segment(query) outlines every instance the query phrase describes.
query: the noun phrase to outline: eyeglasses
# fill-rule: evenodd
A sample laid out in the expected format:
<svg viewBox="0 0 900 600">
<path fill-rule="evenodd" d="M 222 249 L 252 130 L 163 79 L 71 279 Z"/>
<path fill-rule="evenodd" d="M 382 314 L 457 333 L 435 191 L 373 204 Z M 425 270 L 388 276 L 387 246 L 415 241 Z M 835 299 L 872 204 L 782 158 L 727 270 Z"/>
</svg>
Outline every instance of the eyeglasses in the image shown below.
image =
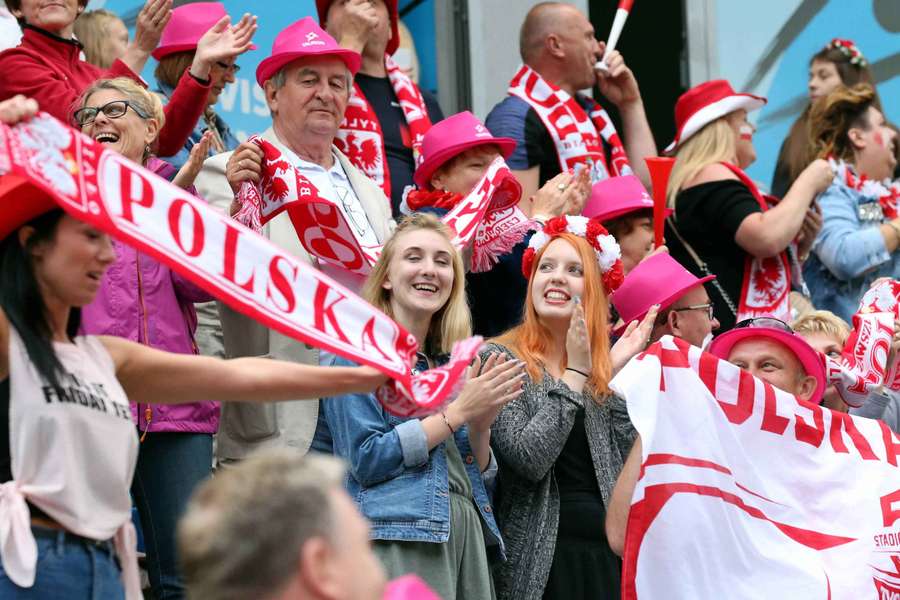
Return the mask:
<svg viewBox="0 0 900 600">
<path fill-rule="evenodd" d="M 108 103 L 100 107 L 84 107 L 75 111 L 74 118 L 77 124 L 82 127 L 93 122 L 101 111 L 109 119 L 115 119 L 120 118 L 125 115 L 129 107 L 142 119 L 146 119 L 150 117 L 132 103 L 126 100 L 117 100 Z"/>
<path fill-rule="evenodd" d="M 734 329 L 745 328 L 774 328 L 793 334 L 795 333 L 791 326 L 779 319 L 772 317 L 757 317 L 741 321 L 735 324 Z"/>
<path fill-rule="evenodd" d="M 706 303 L 704 304 L 690 305 L 690 306 L 674 309 L 673 308 L 673 312 L 678 312 L 694 310 L 706 310 L 708 318 L 711 322 L 714 318 L 714 305 L 711 303 Z"/>
<path fill-rule="evenodd" d="M 240 71 L 241 67 L 236 64 L 228 65 L 227 63 L 220 61 L 216 61 L 216 65 L 222 69 L 227 72 L 233 72 L 231 73 L 236 74 Z"/>
</svg>

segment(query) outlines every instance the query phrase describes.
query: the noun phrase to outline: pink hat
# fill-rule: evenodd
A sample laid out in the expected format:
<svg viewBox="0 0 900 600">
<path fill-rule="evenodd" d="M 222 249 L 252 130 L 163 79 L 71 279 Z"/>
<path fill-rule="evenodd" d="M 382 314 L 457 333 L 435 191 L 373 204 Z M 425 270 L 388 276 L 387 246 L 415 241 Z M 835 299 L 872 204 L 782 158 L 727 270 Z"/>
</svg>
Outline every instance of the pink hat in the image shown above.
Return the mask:
<svg viewBox="0 0 900 600">
<path fill-rule="evenodd" d="M 665 153 L 671 153 L 682 143 L 695 134 L 708 124 L 736 110 L 743 109 L 749 112 L 761 108 L 768 101 L 763 97 L 742 93 L 736 93 L 727 80 L 713 80 L 695 86 L 680 96 L 676 103 L 675 110 L 676 138 L 666 149 Z"/>
<path fill-rule="evenodd" d="M 626 176 L 610 177 L 593 185 L 591 196 L 582 212 L 583 215 L 589 218 L 598 218 L 602 223 L 630 212 L 653 209 L 653 200 L 637 177 L 633 175 Z M 667 208 L 665 214 L 666 218 L 672 213 L 672 209 Z"/>
<path fill-rule="evenodd" d="M 288 26 L 280 32 L 273 43 L 271 55 L 260 63 L 257 68 L 256 75 L 258 84 L 263 88 L 266 81 L 285 65 L 297 59 L 312 56 L 333 56 L 342 60 L 354 76 L 361 65 L 361 56 L 356 52 L 343 48 L 310 17 L 305 17 Z"/>
<path fill-rule="evenodd" d="M 220 2 L 198 2 L 179 6 L 173 10 L 171 19 L 163 31 L 159 44 L 152 54 L 155 59 L 159 60 L 173 53 L 195 50 L 201 37 L 222 18 L 227 15 L 224 5 Z M 252 45 L 250 49 L 256 49 L 256 45 Z"/>
<path fill-rule="evenodd" d="M 510 138 L 495 138 L 478 118 L 468 111 L 463 111 L 434 124 L 424 135 L 421 148 L 422 161 L 414 173 L 414 181 L 421 190 L 429 187 L 432 174 L 450 159 L 473 147 L 491 144 L 498 146 L 504 159 L 509 158 L 516 146 L 516 141 Z"/>
<path fill-rule="evenodd" d="M 645 259 L 630 271 L 619 288 L 611 297 L 611 301 L 624 323 L 615 332 L 618 336 L 630 322 L 642 319 L 654 304 L 660 304 L 660 312 L 672 305 L 690 289 L 714 279 L 715 275 L 697 278 L 667 253 L 658 253 Z"/>
<path fill-rule="evenodd" d="M 814 404 L 819 404 L 823 396 L 826 386 L 826 373 L 822 356 L 815 350 L 799 335 L 793 332 L 788 325 L 774 318 L 764 317 L 747 321 L 748 325 L 744 326 L 740 323 L 734 328 L 714 338 L 707 352 L 727 361 L 733 347 L 741 341 L 751 338 L 765 338 L 781 344 L 793 353 L 801 364 L 806 374 L 816 379 L 816 387 L 809 401 Z M 765 326 L 765 322 L 771 322 L 777 326 Z M 758 321 L 760 325 L 753 324 Z"/>
<path fill-rule="evenodd" d="M 386 50 L 387 55 L 393 55 L 399 46 L 400 40 L 399 29 L 398 24 L 399 20 L 398 9 L 398 0 L 385 0 L 385 4 L 388 10 L 391 30 L 391 38 L 388 43 Z M 324 27 L 326 26 L 327 17 L 327 13 L 334 0 L 316 0 L 316 7 L 319 19 L 319 23 Z"/>
</svg>

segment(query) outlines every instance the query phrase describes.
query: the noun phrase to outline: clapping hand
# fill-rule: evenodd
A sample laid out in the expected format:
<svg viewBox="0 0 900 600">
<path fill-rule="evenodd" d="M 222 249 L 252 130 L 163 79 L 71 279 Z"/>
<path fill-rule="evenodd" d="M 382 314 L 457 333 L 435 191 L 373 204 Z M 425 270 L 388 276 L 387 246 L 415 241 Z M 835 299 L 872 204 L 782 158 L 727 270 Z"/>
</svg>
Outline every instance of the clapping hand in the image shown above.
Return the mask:
<svg viewBox="0 0 900 600">
<path fill-rule="evenodd" d="M 629 323 L 623 334 L 610 350 L 610 357 L 612 365 L 613 373 L 617 373 L 630 359 L 646 348 L 653 330 L 659 309 L 659 305 L 654 305 L 640 322 L 636 320 Z"/>
<path fill-rule="evenodd" d="M 227 15 L 223 17 L 200 38 L 191 68 L 191 74 L 201 79 L 207 79 L 212 65 L 235 57 L 249 50 L 252 45 L 252 38 L 257 29 L 257 17 L 249 14 L 244 14 L 240 21 L 234 27 L 230 26 L 230 17 Z"/>
<path fill-rule="evenodd" d="M 173 0 L 148 0 L 137 16 L 133 44 L 138 50 L 147 55 L 157 48 L 163 31 L 171 18 Z"/>
<path fill-rule="evenodd" d="M 483 363 L 478 356 L 469 368 L 467 380 L 460 394 L 448 407 L 447 411 L 456 413 L 463 423 L 468 423 L 473 430 L 487 431 L 503 407 L 521 393 L 524 379 L 527 375 L 524 370 L 524 363 L 494 352 Z"/>
<path fill-rule="evenodd" d="M 0 102 L 0 122 L 9 125 L 13 125 L 21 121 L 29 119 L 38 112 L 38 104 L 34 99 L 28 98 L 22 95 L 18 95 Z"/>
<path fill-rule="evenodd" d="M 208 156 L 213 136 L 212 131 L 206 131 L 201 138 L 191 149 L 189 157 L 173 179 L 172 183 L 183 189 L 187 189 L 192 186 L 203 165 L 203 163 Z"/>
</svg>

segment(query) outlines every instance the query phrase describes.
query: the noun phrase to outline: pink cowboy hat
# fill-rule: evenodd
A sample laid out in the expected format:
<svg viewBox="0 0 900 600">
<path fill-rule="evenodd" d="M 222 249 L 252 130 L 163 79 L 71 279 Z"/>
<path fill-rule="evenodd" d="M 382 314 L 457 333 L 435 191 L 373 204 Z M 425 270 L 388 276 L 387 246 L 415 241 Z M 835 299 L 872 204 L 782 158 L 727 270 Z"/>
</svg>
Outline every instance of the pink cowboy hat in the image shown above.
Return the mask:
<svg viewBox="0 0 900 600">
<path fill-rule="evenodd" d="M 628 213 L 640 210 L 653 210 L 653 200 L 637 177 L 633 175 L 610 177 L 593 185 L 591 196 L 582 213 L 587 218 L 598 218 L 602 223 Z M 667 208 L 665 214 L 666 218 L 672 213 L 672 209 Z"/>
<path fill-rule="evenodd" d="M 171 54 L 186 51 L 192 51 L 196 49 L 200 38 L 227 13 L 223 4 L 219 2 L 198 2 L 179 6 L 173 10 L 171 19 L 163 31 L 159 44 L 151 55 L 158 61 Z M 256 49 L 256 45 L 252 45 L 250 49 Z"/>
<path fill-rule="evenodd" d="M 714 338 L 707 352 L 727 361 L 733 347 L 742 340 L 753 338 L 765 338 L 780 344 L 792 352 L 801 364 L 806 374 L 816 379 L 816 387 L 809 401 L 814 404 L 819 404 L 824 394 L 826 386 L 826 373 L 823 360 L 820 354 L 815 350 L 799 335 L 795 333 L 785 323 L 783 328 L 771 326 L 754 326 L 752 322 L 747 326 L 738 326 Z"/>
<path fill-rule="evenodd" d="M 468 111 L 463 111 L 434 124 L 424 135 L 422 143 L 422 161 L 414 173 L 414 181 L 421 190 L 429 187 L 431 177 L 435 171 L 452 158 L 473 147 L 492 144 L 498 146 L 504 159 L 509 158 L 516 146 L 516 141 L 510 138 L 498 138 L 493 136 L 480 120 Z"/>
<path fill-rule="evenodd" d="M 727 80 L 713 80 L 695 86 L 680 96 L 676 103 L 675 110 L 676 138 L 664 151 L 671 154 L 677 147 L 710 123 L 736 110 L 743 109 L 749 112 L 760 108 L 768 102 L 764 97 L 735 92 Z"/>
<path fill-rule="evenodd" d="M 385 4 L 388 10 L 390 20 L 391 36 L 386 49 L 387 55 L 393 55 L 400 43 L 399 27 L 398 0 L 385 0 Z M 334 0 L 316 0 L 316 7 L 318 14 L 319 22 L 323 27 L 327 27 L 327 13 Z"/>
<path fill-rule="evenodd" d="M 305 17 L 288 26 L 280 32 L 273 43 L 271 55 L 260 63 L 257 68 L 256 75 L 258 84 L 263 88 L 266 81 L 287 64 L 297 59 L 312 56 L 333 56 L 342 60 L 354 76 L 361 65 L 361 56 L 356 52 L 343 48 L 310 17 Z"/>
<path fill-rule="evenodd" d="M 613 332 L 619 336 L 631 321 L 642 319 L 654 304 L 659 304 L 661 312 L 670 306 L 692 288 L 716 278 L 715 274 L 698 279 L 667 253 L 659 253 L 646 258 L 630 271 L 622 284 L 611 296 L 611 301 L 624 323 Z"/>
</svg>

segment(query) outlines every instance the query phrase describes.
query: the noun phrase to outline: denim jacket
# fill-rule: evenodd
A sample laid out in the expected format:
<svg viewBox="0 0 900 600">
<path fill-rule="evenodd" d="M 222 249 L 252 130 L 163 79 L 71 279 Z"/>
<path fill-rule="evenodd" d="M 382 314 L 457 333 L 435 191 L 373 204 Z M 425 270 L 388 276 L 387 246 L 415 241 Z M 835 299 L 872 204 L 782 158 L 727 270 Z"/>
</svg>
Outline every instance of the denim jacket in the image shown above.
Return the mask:
<svg viewBox="0 0 900 600">
<path fill-rule="evenodd" d="M 194 129 L 183 147 L 174 156 L 164 158 L 167 162 L 174 166 L 177 172 L 186 162 L 194 145 L 199 142 L 203 134 L 208 128 L 208 124 L 202 114 Z M 224 151 L 233 151 L 240 143 L 220 115 L 216 114 L 216 127 L 225 147 Z M 168 103 L 175 89 L 158 81 L 158 93 L 162 94 Z M 211 146 L 209 153 L 210 157 L 220 153 Z"/>
<path fill-rule="evenodd" d="M 444 442 L 428 452 L 426 435 L 419 419 L 398 417 L 387 412 L 373 394 L 350 394 L 321 400 L 318 425 L 313 450 L 333 453 L 349 463 L 345 486 L 365 517 L 371 522 L 373 539 L 443 543 L 448 541 L 450 533 L 449 481 L 446 449 Z M 483 474 L 470 446 L 467 426 L 462 426 L 454 434 L 455 442 L 463 459 L 480 515 L 487 547 L 498 546 L 499 556 L 503 557 L 504 549 L 487 489 L 497 474 L 497 464 L 492 453 L 489 467 Z M 336 356 L 332 364 L 336 366 L 356 366 L 352 362 Z"/>
<path fill-rule="evenodd" d="M 879 227 L 885 221 L 877 198 L 865 196 L 836 179 L 818 198 L 823 212 L 824 222 L 822 229 L 814 243 L 811 255 L 804 265 L 804 276 L 810 291 L 813 304 L 819 309 L 829 310 L 849 322 L 857 309 L 859 301 L 874 280 L 880 277 L 900 278 L 900 253 L 889 254 Z"/>
</svg>

